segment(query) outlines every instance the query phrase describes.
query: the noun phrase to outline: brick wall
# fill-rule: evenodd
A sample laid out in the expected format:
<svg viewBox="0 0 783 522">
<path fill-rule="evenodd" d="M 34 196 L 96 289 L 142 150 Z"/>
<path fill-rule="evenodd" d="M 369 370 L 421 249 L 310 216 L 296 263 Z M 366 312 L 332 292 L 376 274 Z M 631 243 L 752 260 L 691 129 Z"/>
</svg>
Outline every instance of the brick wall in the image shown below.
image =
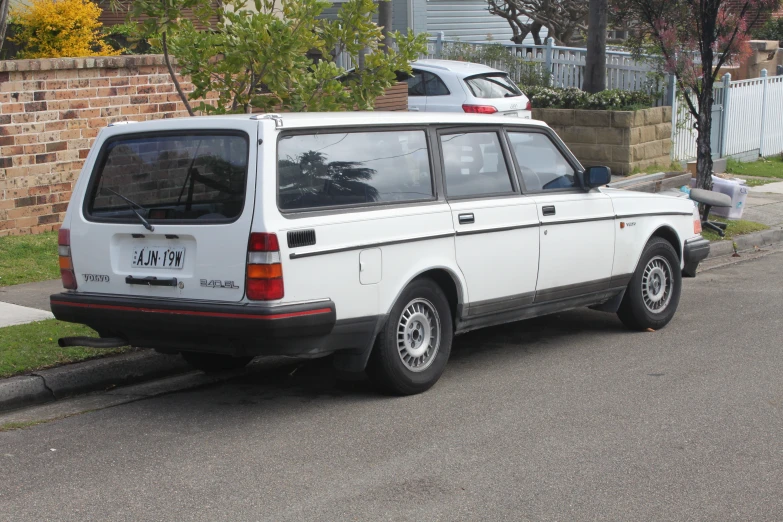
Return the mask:
<svg viewBox="0 0 783 522">
<path fill-rule="evenodd" d="M 658 107 L 635 111 L 609 111 L 562 109 L 533 109 L 533 118 L 543 120 L 554 129 L 584 166 L 604 165 L 609 166 L 614 174 L 628 175 L 637 167 L 641 169 L 656 164 L 664 168 L 670 164 L 672 107 Z"/>
<path fill-rule="evenodd" d="M 74 183 L 99 129 L 115 121 L 134 120 L 138 121 L 188 116 L 175 91 L 161 55 L 136 56 L 0 61 L 0 236 L 35 233 L 57 229 L 64 216 Z M 388 96 L 381 97 L 376 104 L 379 110 L 407 110 L 407 88 L 402 84 L 389 89 Z M 185 90 L 192 88 L 186 81 L 180 80 Z"/>
</svg>

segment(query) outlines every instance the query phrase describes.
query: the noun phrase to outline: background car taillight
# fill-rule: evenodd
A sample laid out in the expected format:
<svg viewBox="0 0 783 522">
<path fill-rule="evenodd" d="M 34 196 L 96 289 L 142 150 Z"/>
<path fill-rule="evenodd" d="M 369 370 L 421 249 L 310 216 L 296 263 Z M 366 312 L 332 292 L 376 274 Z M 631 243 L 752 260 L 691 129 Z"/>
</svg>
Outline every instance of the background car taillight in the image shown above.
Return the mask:
<svg viewBox="0 0 783 522">
<path fill-rule="evenodd" d="M 268 233 L 251 233 L 249 238 L 247 268 L 246 291 L 249 300 L 272 300 L 281 299 L 284 295 L 281 259 L 279 249 L 279 243 L 276 235 Z"/>
<path fill-rule="evenodd" d="M 463 104 L 462 107 L 465 113 L 488 114 L 496 113 L 497 109 L 493 106 L 485 105 L 477 105 Z"/>
<path fill-rule="evenodd" d="M 71 256 L 70 239 L 70 229 L 61 228 L 58 233 L 58 250 L 60 271 L 63 287 L 66 289 L 77 289 L 77 283 Z"/>
<path fill-rule="evenodd" d="M 532 103 L 529 99 L 526 105 L 526 110 L 532 110 Z"/>
</svg>

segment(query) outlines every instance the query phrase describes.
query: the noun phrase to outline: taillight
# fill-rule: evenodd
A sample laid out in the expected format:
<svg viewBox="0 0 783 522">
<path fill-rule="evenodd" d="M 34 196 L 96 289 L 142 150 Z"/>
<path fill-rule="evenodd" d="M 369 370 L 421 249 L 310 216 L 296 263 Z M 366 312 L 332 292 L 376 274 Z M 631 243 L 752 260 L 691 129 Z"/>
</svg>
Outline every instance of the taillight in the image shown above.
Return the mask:
<svg viewBox="0 0 783 522">
<path fill-rule="evenodd" d="M 58 246 L 59 264 L 62 282 L 64 288 L 73 290 L 77 289 L 77 283 L 72 260 L 70 242 L 70 229 L 61 228 L 58 233 Z"/>
<path fill-rule="evenodd" d="M 276 235 L 267 233 L 251 233 L 249 239 L 247 265 L 246 293 L 249 300 L 274 300 L 281 299 L 284 295 L 282 267 L 278 240 Z"/>
<path fill-rule="evenodd" d="M 532 110 L 532 103 L 529 99 L 526 105 L 526 110 Z"/>
<path fill-rule="evenodd" d="M 497 109 L 493 106 L 485 105 L 475 105 L 463 104 L 462 107 L 465 113 L 488 114 L 496 113 Z"/>
</svg>

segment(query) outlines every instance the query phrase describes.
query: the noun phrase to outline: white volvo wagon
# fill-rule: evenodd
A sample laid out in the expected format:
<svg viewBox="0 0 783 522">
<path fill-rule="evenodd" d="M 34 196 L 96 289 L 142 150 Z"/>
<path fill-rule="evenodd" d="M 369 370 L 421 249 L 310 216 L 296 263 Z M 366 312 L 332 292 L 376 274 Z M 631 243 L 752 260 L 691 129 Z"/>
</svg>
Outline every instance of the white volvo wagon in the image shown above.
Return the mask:
<svg viewBox="0 0 783 522">
<path fill-rule="evenodd" d="M 666 326 L 678 307 L 682 275 L 692 275 L 708 250 L 692 200 L 609 189 L 607 167 L 583 168 L 553 131 L 541 122 L 487 115 L 365 112 L 188 118 L 111 126 L 101 131 L 79 177 L 58 240 L 64 292 L 51 296 L 51 307 L 57 319 L 85 324 L 97 330 L 101 338 L 63 338 L 61 345 L 108 346 L 128 344 L 181 354 L 193 365 L 208 371 L 243 366 L 256 355 L 333 356 L 336 367 L 346 371 L 365 371 L 385 391 L 408 395 L 429 389 L 444 371 L 455 333 L 584 306 L 615 313 L 633 330 Z"/>
</svg>

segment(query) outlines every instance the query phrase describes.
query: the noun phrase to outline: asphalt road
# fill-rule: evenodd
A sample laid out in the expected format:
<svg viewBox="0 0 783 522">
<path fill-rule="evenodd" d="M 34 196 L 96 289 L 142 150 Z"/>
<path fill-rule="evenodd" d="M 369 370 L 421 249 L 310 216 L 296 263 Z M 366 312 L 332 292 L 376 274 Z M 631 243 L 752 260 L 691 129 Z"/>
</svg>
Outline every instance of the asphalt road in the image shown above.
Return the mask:
<svg viewBox="0 0 783 522">
<path fill-rule="evenodd" d="M 459 336 L 446 374 L 430 392 L 406 399 L 376 396 L 364 381 L 341 385 L 324 362 L 262 371 L 213 386 L 166 395 L 0 434 L 0 520 L 624 520 L 783 520 L 783 253 L 751 261 L 718 268 L 686 281 L 679 312 L 669 327 L 655 333 L 628 333 L 613 315 L 580 310 Z"/>
</svg>

